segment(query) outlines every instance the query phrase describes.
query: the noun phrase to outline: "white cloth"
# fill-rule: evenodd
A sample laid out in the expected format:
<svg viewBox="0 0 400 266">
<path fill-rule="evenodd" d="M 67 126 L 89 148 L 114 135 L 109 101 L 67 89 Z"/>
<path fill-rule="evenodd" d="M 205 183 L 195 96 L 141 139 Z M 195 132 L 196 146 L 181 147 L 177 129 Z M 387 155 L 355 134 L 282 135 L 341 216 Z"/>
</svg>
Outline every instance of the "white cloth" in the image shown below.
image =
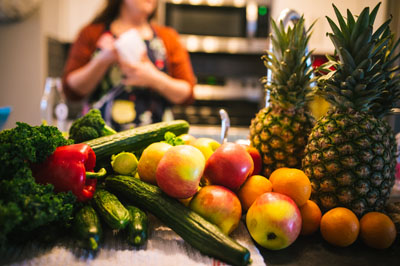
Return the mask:
<svg viewBox="0 0 400 266">
<path fill-rule="evenodd" d="M 169 228 L 165 226 L 157 219 L 153 216 L 149 216 L 149 238 L 145 246 L 137 249 L 127 244 L 123 235 L 113 235 L 111 231 L 107 231 L 104 239 L 96 256 L 75 246 L 74 242 L 70 240 L 55 246 L 51 249 L 38 251 L 36 246 L 31 245 L 18 253 L 25 258 L 11 265 L 72 265 L 76 266 L 85 265 L 105 266 L 114 265 L 122 266 L 126 265 L 145 266 L 153 265 L 172 266 L 201 266 L 205 265 L 212 266 L 216 265 L 221 266 L 226 264 L 204 255 L 192 247 L 179 236 Z M 251 254 L 252 266 L 265 265 L 263 258 L 252 241 L 249 234 L 246 229 L 244 223 L 241 221 L 237 229 L 232 233 L 231 237 L 249 250 Z"/>
<path fill-rule="evenodd" d="M 132 64 L 134 64 L 140 61 L 147 50 L 144 42 L 136 29 L 132 29 L 123 33 L 119 37 L 115 42 L 115 46 L 118 52 L 119 56 L 122 60 Z"/>
</svg>

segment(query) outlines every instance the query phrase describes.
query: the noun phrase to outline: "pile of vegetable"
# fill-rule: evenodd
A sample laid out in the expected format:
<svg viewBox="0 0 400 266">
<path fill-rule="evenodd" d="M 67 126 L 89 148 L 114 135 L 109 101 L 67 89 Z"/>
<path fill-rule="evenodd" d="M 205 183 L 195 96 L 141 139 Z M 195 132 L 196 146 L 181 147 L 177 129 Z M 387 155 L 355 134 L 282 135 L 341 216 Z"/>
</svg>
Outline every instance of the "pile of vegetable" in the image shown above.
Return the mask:
<svg viewBox="0 0 400 266">
<path fill-rule="evenodd" d="M 44 162 L 59 146 L 71 144 L 72 142 L 64 138 L 61 133 L 56 127 L 48 126 L 30 126 L 24 123 L 18 123 L 15 128 L 8 130 L 4 130 L 0 132 L 0 239 L 0 245 L 5 245 L 9 240 L 14 239 L 23 240 L 37 230 L 44 226 L 48 227 L 50 224 L 60 226 L 64 226 L 71 221 L 74 207 L 75 197 L 71 192 L 63 193 L 54 193 L 53 185 L 48 184 L 44 185 L 36 183 L 31 170 L 31 165 Z M 41 235 L 45 234 L 49 230 L 45 230 Z"/>
<path fill-rule="evenodd" d="M 159 123 L 117 133 L 106 126 L 98 110 L 92 110 L 85 116 L 75 121 L 69 133 L 71 138 L 67 141 L 56 127 L 48 126 L 32 126 L 19 122 L 15 128 L 0 132 L 0 226 L 0 244 L 3 248 L 15 240 L 24 240 L 40 231 L 40 234 L 54 234 L 53 227 L 60 232 L 72 232 L 80 247 L 94 251 L 98 250 L 102 240 L 104 230 L 115 230 L 124 234 L 128 244 L 138 247 L 144 245 L 148 237 L 148 223 L 147 212 L 150 212 L 171 228 L 185 240 L 203 253 L 223 260 L 233 265 L 248 265 L 250 258 L 249 251 L 233 240 L 216 226 L 185 206 L 180 202 L 161 191 L 158 187 L 145 183 L 138 178 L 138 155 L 152 143 L 163 142 L 171 147 L 186 144 L 179 136 L 188 132 L 189 126 L 187 122 L 181 120 Z M 99 158 L 102 163 L 106 162 L 107 171 L 103 168 L 94 173 L 95 167 L 99 168 Z"/>
</svg>

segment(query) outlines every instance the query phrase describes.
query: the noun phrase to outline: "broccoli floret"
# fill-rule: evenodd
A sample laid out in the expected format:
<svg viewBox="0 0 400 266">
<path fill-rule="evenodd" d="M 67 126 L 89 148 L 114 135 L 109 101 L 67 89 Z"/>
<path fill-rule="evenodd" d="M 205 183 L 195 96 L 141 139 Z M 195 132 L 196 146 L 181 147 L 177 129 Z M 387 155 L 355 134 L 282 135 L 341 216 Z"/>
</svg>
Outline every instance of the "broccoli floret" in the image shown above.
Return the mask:
<svg viewBox="0 0 400 266">
<path fill-rule="evenodd" d="M 30 168 L 30 164 L 43 162 L 47 157 L 53 153 L 58 146 L 72 144 L 72 141 L 67 140 L 63 137 L 61 132 L 55 127 L 49 126 L 33 126 L 23 123 L 17 123 L 17 127 L 7 130 L 0 131 L 0 241 L 0 247 L 6 244 L 9 235 L 23 232 L 22 236 L 44 225 L 54 222 L 61 225 L 68 223 L 71 219 L 74 207 L 75 197 L 71 192 L 65 193 L 54 193 L 52 185 L 43 185 L 36 183 Z"/>
<path fill-rule="evenodd" d="M 115 134 L 117 132 L 109 126 L 107 126 L 101 115 L 100 111 L 97 109 L 91 109 L 86 115 L 78 119 L 73 122 L 69 131 L 69 139 L 75 140 L 75 143 L 79 143 L 97 138 L 103 136 Z"/>
</svg>

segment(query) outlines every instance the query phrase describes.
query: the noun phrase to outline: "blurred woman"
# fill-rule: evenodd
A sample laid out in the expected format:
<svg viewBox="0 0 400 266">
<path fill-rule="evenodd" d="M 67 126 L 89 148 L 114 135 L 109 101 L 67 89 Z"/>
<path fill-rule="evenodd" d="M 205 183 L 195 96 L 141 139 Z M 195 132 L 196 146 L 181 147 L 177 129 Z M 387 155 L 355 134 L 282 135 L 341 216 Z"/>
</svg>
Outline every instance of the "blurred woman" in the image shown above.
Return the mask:
<svg viewBox="0 0 400 266">
<path fill-rule="evenodd" d="M 85 99 L 89 106 L 101 109 L 103 116 L 107 123 L 117 130 L 121 130 L 135 126 L 161 121 L 165 118 L 166 110 L 173 104 L 181 104 L 190 102 L 193 98 L 193 88 L 195 80 L 188 53 L 179 42 L 179 36 L 173 29 L 155 24 L 150 22 L 156 10 L 157 0 L 108 0 L 105 8 L 89 25 L 83 28 L 71 48 L 64 72 L 63 83 L 66 95 L 71 100 L 78 100 Z M 146 51 L 141 57 L 140 63 L 129 63 L 119 56 L 115 43 L 119 36 L 132 29 L 136 29 L 146 45 Z"/>
</svg>

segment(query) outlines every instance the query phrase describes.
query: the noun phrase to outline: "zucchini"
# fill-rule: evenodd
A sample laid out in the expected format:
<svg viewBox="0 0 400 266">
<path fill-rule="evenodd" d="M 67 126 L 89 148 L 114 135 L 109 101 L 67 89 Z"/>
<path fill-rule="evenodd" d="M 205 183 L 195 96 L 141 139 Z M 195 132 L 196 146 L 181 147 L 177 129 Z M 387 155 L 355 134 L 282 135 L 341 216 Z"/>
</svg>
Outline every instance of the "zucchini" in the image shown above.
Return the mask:
<svg viewBox="0 0 400 266">
<path fill-rule="evenodd" d="M 110 159 L 112 154 L 117 154 L 123 151 L 135 151 L 143 149 L 152 143 L 164 140 L 165 133 L 169 131 L 177 135 L 187 133 L 189 129 L 189 123 L 183 120 L 177 120 L 169 122 L 162 122 L 126 130 L 115 134 L 94 139 L 84 142 L 92 148 L 96 155 L 96 160 L 100 161 L 106 159 Z"/>
<path fill-rule="evenodd" d="M 124 229 L 130 220 L 130 215 L 128 211 L 122 204 L 115 195 L 107 191 L 102 189 L 98 189 L 95 193 L 93 200 L 95 206 L 99 214 L 108 225 L 113 229 Z"/>
<path fill-rule="evenodd" d="M 73 228 L 76 236 L 77 236 L 82 247 L 92 250 L 97 250 L 99 243 L 102 238 L 102 229 L 99 217 L 91 205 L 86 205 L 77 212 L 74 218 Z"/>
<path fill-rule="evenodd" d="M 207 255 L 215 257 L 230 264 L 237 265 L 247 265 L 250 261 L 250 254 L 248 250 L 223 233 L 218 227 L 212 224 L 193 211 L 183 205 L 178 201 L 166 195 L 157 187 L 146 183 L 136 178 L 118 175 L 120 176 L 108 176 L 105 181 L 107 188 L 119 195 L 131 203 L 150 212 L 173 230 L 196 249 Z"/>
<path fill-rule="evenodd" d="M 130 214 L 131 218 L 131 220 L 127 227 L 127 242 L 135 246 L 139 246 L 143 245 L 146 241 L 148 237 L 148 218 L 145 212 L 134 206 L 130 205 L 126 206 L 126 207 Z"/>
</svg>

